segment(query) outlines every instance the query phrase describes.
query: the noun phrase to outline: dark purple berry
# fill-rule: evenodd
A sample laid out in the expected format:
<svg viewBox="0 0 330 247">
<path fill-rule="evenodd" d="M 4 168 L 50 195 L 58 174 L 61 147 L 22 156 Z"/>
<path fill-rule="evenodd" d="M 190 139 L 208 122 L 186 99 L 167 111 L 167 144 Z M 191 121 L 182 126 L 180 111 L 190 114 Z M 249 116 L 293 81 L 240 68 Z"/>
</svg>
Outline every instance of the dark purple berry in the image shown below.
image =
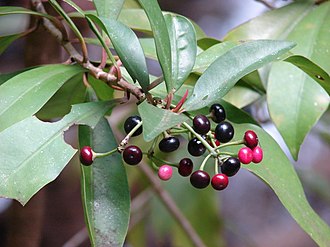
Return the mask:
<svg viewBox="0 0 330 247">
<path fill-rule="evenodd" d="M 90 146 L 85 146 L 81 148 L 80 153 L 80 161 L 83 165 L 88 166 L 92 164 L 93 162 L 93 152 Z"/>
<path fill-rule="evenodd" d="M 196 170 L 190 177 L 190 181 L 193 186 L 200 189 L 205 188 L 209 185 L 210 181 L 210 177 L 208 173 L 204 171 L 200 170 Z"/>
<path fill-rule="evenodd" d="M 185 177 L 190 175 L 192 173 L 193 167 L 193 163 L 191 159 L 187 158 L 184 158 L 180 160 L 179 164 L 178 171 L 180 175 Z"/>
<path fill-rule="evenodd" d="M 228 142 L 233 139 L 234 133 L 234 129 L 232 125 L 228 122 L 225 121 L 218 124 L 215 129 L 215 136 L 218 141 L 220 141 L 220 143 L 224 143 Z"/>
<path fill-rule="evenodd" d="M 130 165 L 136 165 L 140 162 L 141 162 L 143 156 L 142 153 L 141 149 L 139 147 L 132 145 L 127 147 L 126 147 L 123 152 L 123 158 L 126 163 Z"/>
<path fill-rule="evenodd" d="M 210 108 L 209 113 L 210 111 L 211 117 L 211 118 L 214 122 L 219 123 L 225 120 L 226 119 L 226 115 L 225 110 L 222 105 L 218 104 L 213 104 Z"/>
<path fill-rule="evenodd" d="M 229 180 L 227 176 L 228 175 L 222 174 L 217 174 L 213 176 L 211 182 L 212 187 L 216 190 L 222 190 L 226 188 L 228 186 Z"/>
<path fill-rule="evenodd" d="M 230 176 L 234 176 L 239 170 L 241 166 L 239 159 L 233 157 L 229 157 L 222 165 L 221 168 L 221 172 L 226 175 L 230 177 Z"/>
<path fill-rule="evenodd" d="M 206 150 L 206 148 L 200 140 L 195 137 L 189 141 L 188 144 L 188 152 L 193 156 L 200 156 L 204 154 Z"/>
<path fill-rule="evenodd" d="M 245 132 L 244 137 L 244 141 L 246 146 L 252 149 L 256 147 L 258 144 L 258 138 L 257 134 L 253 131 L 251 130 L 249 130 Z"/>
<path fill-rule="evenodd" d="M 172 152 L 178 149 L 180 145 L 180 143 L 179 139 L 173 136 L 172 136 L 162 139 L 159 143 L 159 150 L 163 152 Z"/>
<path fill-rule="evenodd" d="M 141 117 L 137 115 L 133 116 L 128 117 L 124 123 L 124 129 L 127 135 L 138 123 L 140 123 L 142 121 Z M 137 130 L 136 130 L 132 136 L 137 136 L 141 134 L 143 130 L 141 125 Z"/>
<path fill-rule="evenodd" d="M 210 129 L 211 125 L 209 119 L 204 115 L 198 115 L 194 117 L 193 122 L 193 129 L 198 133 L 202 135 L 204 135 L 208 133 Z"/>
</svg>

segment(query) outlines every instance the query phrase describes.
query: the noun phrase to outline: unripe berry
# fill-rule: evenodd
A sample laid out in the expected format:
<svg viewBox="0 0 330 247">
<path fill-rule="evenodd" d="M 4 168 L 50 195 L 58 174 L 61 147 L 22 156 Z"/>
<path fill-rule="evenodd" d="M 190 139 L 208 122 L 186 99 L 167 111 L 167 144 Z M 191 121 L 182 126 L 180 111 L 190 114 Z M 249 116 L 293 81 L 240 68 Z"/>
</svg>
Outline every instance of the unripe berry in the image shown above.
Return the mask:
<svg viewBox="0 0 330 247">
<path fill-rule="evenodd" d="M 90 146 L 85 146 L 81 148 L 80 153 L 80 160 L 81 164 L 86 165 L 84 166 L 88 166 L 92 164 L 94 159 L 93 154 L 93 152 Z"/>
<path fill-rule="evenodd" d="M 158 173 L 158 177 L 162 180 L 166 181 L 170 179 L 172 177 L 173 171 L 172 167 L 168 165 L 163 165 L 159 168 Z"/>
<path fill-rule="evenodd" d="M 229 181 L 228 177 L 224 174 L 217 174 L 213 176 L 211 182 L 212 187 L 216 190 L 221 190 L 225 189 L 228 185 Z"/>
<path fill-rule="evenodd" d="M 248 147 L 244 147 L 240 149 L 238 153 L 238 159 L 239 159 L 241 163 L 246 164 L 252 163 L 251 162 L 253 158 L 253 155 L 252 150 Z"/>
<path fill-rule="evenodd" d="M 261 147 L 260 146 L 256 146 L 252 151 L 253 157 L 252 162 L 255 163 L 260 163 L 262 161 L 263 157 L 263 151 Z"/>
</svg>

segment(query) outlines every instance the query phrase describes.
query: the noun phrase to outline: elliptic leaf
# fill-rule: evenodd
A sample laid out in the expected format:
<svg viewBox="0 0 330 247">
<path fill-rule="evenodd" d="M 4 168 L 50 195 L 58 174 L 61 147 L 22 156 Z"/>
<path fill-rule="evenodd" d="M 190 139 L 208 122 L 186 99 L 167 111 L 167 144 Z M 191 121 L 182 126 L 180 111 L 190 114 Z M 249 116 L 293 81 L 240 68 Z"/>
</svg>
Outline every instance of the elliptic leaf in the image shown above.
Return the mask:
<svg viewBox="0 0 330 247">
<path fill-rule="evenodd" d="M 45 17 L 49 19 L 54 19 L 54 17 L 46 14 L 30 10 L 22 7 L 10 6 L 3 6 L 1 7 L 0 8 L 0 17 L 1 15 L 18 14 L 27 14 L 40 16 Z"/>
<path fill-rule="evenodd" d="M 124 0 L 93 0 L 93 2 L 97 11 L 97 13 L 99 17 L 103 17 L 109 19 L 117 19 L 122 8 L 124 3 Z"/>
<path fill-rule="evenodd" d="M 172 67 L 171 72 L 171 81 L 173 82 L 171 90 L 173 89 L 175 90 L 179 89 L 186 79 L 190 73 L 194 65 L 196 57 L 197 49 L 197 45 L 195 31 L 193 26 L 188 19 L 182 16 L 173 14 L 164 14 L 165 21 L 167 26 L 170 39 L 171 47 L 171 63 Z"/>
<path fill-rule="evenodd" d="M 82 198 L 84 209 L 86 223 L 89 233 L 92 246 L 105 246 L 122 247 L 124 242 L 128 228 L 130 208 L 130 197 L 128 183 L 125 168 L 122 163 L 121 155 L 117 152 L 109 156 L 95 159 L 91 166 L 81 166 L 82 176 L 81 175 L 82 193 Z M 93 130 L 86 126 L 79 126 L 79 142 L 81 147 L 88 145 L 92 147 L 95 152 L 106 152 L 113 149 L 116 149 L 117 145 L 116 140 L 108 123 L 105 118 L 102 118 Z"/>
<path fill-rule="evenodd" d="M 82 67 L 77 66 L 58 65 L 49 65 L 40 67 L 23 72 L 10 79 L 0 86 L 0 131 L 19 121 L 36 113 L 55 93 L 63 84 L 74 76 L 84 71 Z"/>
<path fill-rule="evenodd" d="M 93 15 L 86 15 L 91 19 L 99 25 L 108 35 L 115 49 L 123 64 L 127 70 L 134 81 L 137 80 L 141 86 L 144 91 L 146 91 L 149 84 L 149 76 L 146 63 L 145 57 L 140 43 L 137 37 L 133 31 L 129 28 L 123 24 L 115 20 L 108 19 L 104 18 L 99 18 Z"/>
<path fill-rule="evenodd" d="M 197 81 L 193 93 L 186 102 L 183 107 L 187 110 L 197 110 L 213 103 L 222 98 L 235 84 L 240 78 L 274 60 L 291 49 L 295 44 L 291 42 L 266 40 L 262 40 L 256 41 L 247 42 L 233 48 L 213 62 Z"/>
<path fill-rule="evenodd" d="M 153 33 L 158 59 L 163 72 L 163 73 L 168 93 L 173 87 L 173 82 L 171 78 L 171 45 L 168 31 L 165 20 L 162 13 L 157 1 L 155 0 L 138 0 L 142 7 L 145 11 L 150 23 Z"/>
<path fill-rule="evenodd" d="M 12 198 L 17 200 L 23 205 L 44 186 L 55 179 L 60 173 L 76 152 L 70 145 L 64 142 L 63 136 L 63 132 L 69 128 L 72 124 L 82 124 L 95 126 L 99 120 L 110 107 L 114 105 L 115 101 L 111 102 L 89 103 L 84 104 L 74 105 L 70 113 L 61 120 L 54 123 L 43 122 L 34 117 L 29 117 L 11 126 L 0 133 L 0 197 Z"/>
<path fill-rule="evenodd" d="M 172 111 L 159 108 L 152 105 L 145 101 L 138 106 L 138 110 L 143 122 L 143 134 L 145 141 L 151 141 L 160 134 L 170 128 L 176 125 L 188 120 L 188 118 L 182 114 L 173 113 Z"/>
</svg>

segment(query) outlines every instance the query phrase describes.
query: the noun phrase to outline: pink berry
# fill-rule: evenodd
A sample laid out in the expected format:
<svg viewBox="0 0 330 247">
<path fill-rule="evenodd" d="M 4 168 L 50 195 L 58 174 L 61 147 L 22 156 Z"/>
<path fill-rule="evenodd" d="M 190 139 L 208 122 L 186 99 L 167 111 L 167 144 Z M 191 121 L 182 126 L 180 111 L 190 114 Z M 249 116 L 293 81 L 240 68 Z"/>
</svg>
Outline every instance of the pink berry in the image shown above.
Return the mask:
<svg viewBox="0 0 330 247">
<path fill-rule="evenodd" d="M 211 181 L 212 187 L 216 190 L 221 190 L 225 189 L 228 185 L 229 181 L 228 177 L 224 174 L 217 174 L 213 176 Z"/>
<path fill-rule="evenodd" d="M 158 175 L 160 179 L 166 181 L 170 179 L 172 177 L 173 171 L 172 167 L 168 165 L 162 165 L 159 169 L 158 171 Z"/>
<path fill-rule="evenodd" d="M 251 162 L 253 158 L 253 154 L 252 150 L 248 147 L 244 147 L 240 149 L 238 153 L 238 159 L 239 159 L 241 163 L 246 164 L 252 163 Z"/>
<path fill-rule="evenodd" d="M 256 163 L 260 163 L 262 161 L 263 157 L 263 151 L 261 147 L 259 146 L 255 147 L 252 151 L 253 157 L 252 162 Z"/>
<path fill-rule="evenodd" d="M 258 145 L 258 138 L 257 134 L 253 131 L 251 130 L 249 130 L 245 132 L 244 137 L 245 145 L 250 148 L 252 149 Z"/>
</svg>

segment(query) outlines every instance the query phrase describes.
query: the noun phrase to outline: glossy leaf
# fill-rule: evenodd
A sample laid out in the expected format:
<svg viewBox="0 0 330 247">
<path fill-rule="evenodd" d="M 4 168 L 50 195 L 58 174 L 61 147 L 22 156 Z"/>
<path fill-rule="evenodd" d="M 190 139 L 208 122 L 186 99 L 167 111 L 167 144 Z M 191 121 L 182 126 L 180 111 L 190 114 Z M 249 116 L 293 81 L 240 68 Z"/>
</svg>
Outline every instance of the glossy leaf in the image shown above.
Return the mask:
<svg viewBox="0 0 330 247">
<path fill-rule="evenodd" d="M 213 62 L 198 80 L 196 83 L 193 93 L 188 99 L 184 105 L 185 110 L 196 110 L 204 107 L 222 98 L 235 84 L 240 78 L 274 60 L 291 49 L 295 44 L 291 42 L 266 40 L 261 40 L 259 41 L 255 41 L 247 42 L 233 48 Z"/>
<path fill-rule="evenodd" d="M 90 15 L 86 15 L 90 18 L 100 26 L 108 35 L 115 49 L 123 64 L 127 70 L 134 81 L 137 80 L 141 86 L 143 90 L 147 91 L 147 88 L 149 84 L 149 76 L 146 63 L 145 57 L 141 46 L 137 37 L 133 31 L 129 28 L 123 24 L 115 20 L 100 18 L 96 16 Z"/>
<path fill-rule="evenodd" d="M 276 194 L 283 205 L 300 226 L 319 246 L 328 246 L 330 242 L 330 228 L 316 213 L 309 204 L 304 193 L 301 183 L 292 165 L 277 143 L 262 129 L 250 124 L 243 124 L 239 125 L 234 125 L 235 131 L 235 137 L 237 140 L 241 138 L 246 130 L 250 129 L 255 131 L 259 137 L 260 143 L 264 151 L 264 158 L 261 164 L 256 164 L 244 165 L 244 168 L 249 170 L 263 180 Z"/>
<path fill-rule="evenodd" d="M 58 122 L 53 123 L 43 122 L 34 117 L 29 117 L 0 132 L 0 150 L 1 154 L 0 171 L 0 196 L 17 200 L 23 205 L 27 203 L 32 196 L 36 193 L 44 186 L 55 179 L 60 173 L 76 152 L 70 145 L 64 142 L 63 136 L 63 132 L 69 128 L 72 124 L 85 124 L 94 127 L 103 115 L 116 102 L 106 102 L 96 103 L 92 102 L 73 106 L 71 112 Z"/>
<path fill-rule="evenodd" d="M 82 199 L 84 208 L 85 218 L 92 246 L 109 246 L 118 247 L 123 246 L 128 228 L 130 209 L 130 196 L 126 172 L 122 162 L 121 156 L 118 152 L 109 156 L 95 159 L 91 166 L 81 166 L 82 175 L 81 180 Z M 79 131 L 79 139 L 80 147 L 87 145 L 91 146 L 95 152 L 106 152 L 117 147 L 116 140 L 108 123 L 105 117 L 101 119 L 92 131 L 88 126 L 80 126 Z"/>
<path fill-rule="evenodd" d="M 12 35 L 11 35 L 0 37 L 0 55 L 5 51 L 10 44 L 16 40 L 21 37 L 21 34 L 14 34 Z"/>
<path fill-rule="evenodd" d="M 165 21 L 167 26 L 170 39 L 171 47 L 171 73 L 172 89 L 176 90 L 181 87 L 181 86 L 190 73 L 194 65 L 196 57 L 197 49 L 197 45 L 195 31 L 193 26 L 188 19 L 182 16 L 171 14 L 164 15 Z"/>
<path fill-rule="evenodd" d="M 139 40 L 140 42 L 146 57 L 149 58 L 154 59 L 152 60 L 157 60 L 157 54 L 155 45 L 154 40 L 153 38 L 140 38 Z"/>
<path fill-rule="evenodd" d="M 97 11 L 98 16 L 110 19 L 117 19 L 122 8 L 124 3 L 124 0 L 93 0 L 93 2 Z"/>
<path fill-rule="evenodd" d="M 172 59 L 171 56 L 171 45 L 168 31 L 164 17 L 158 4 L 157 0 L 139 0 L 139 2 L 145 11 L 151 26 L 153 33 L 158 59 L 163 72 L 163 73 L 168 93 L 173 87 L 173 82 L 171 76 L 171 63 Z"/>
<path fill-rule="evenodd" d="M 172 111 L 159 108 L 152 105 L 145 101 L 139 105 L 138 110 L 143 122 L 143 136 L 146 141 L 151 141 L 160 134 L 170 128 L 178 124 L 188 120 L 188 118 L 182 114 L 173 113 Z"/>
<path fill-rule="evenodd" d="M 280 63 L 273 66 L 270 72 L 268 87 L 268 108 L 272 119 L 287 145 L 294 159 L 297 159 L 300 147 L 305 137 L 329 106 L 329 95 L 313 80 L 315 76 L 311 78 L 301 71 L 289 64 Z M 329 27 L 330 25 L 330 1 L 316 7 L 306 15 L 300 21 L 287 37 L 290 40 L 297 41 L 297 46 L 291 51 L 295 54 L 302 55 L 317 64 L 329 74 L 330 68 L 329 46 L 325 41 L 330 39 Z M 312 65 L 309 69 L 316 69 Z M 319 71 L 313 72 L 318 73 Z"/>
<path fill-rule="evenodd" d="M 220 43 L 222 42 L 214 38 L 209 37 L 205 37 L 205 38 L 198 39 L 197 44 L 201 49 L 206 50 L 211 47 Z"/>
<path fill-rule="evenodd" d="M 63 84 L 74 76 L 85 71 L 79 66 L 58 65 L 49 65 L 29 70 L 25 72 L 21 73 L 7 81 L 0 86 L 0 131 L 19 121 L 36 113 L 55 93 Z"/>
</svg>

